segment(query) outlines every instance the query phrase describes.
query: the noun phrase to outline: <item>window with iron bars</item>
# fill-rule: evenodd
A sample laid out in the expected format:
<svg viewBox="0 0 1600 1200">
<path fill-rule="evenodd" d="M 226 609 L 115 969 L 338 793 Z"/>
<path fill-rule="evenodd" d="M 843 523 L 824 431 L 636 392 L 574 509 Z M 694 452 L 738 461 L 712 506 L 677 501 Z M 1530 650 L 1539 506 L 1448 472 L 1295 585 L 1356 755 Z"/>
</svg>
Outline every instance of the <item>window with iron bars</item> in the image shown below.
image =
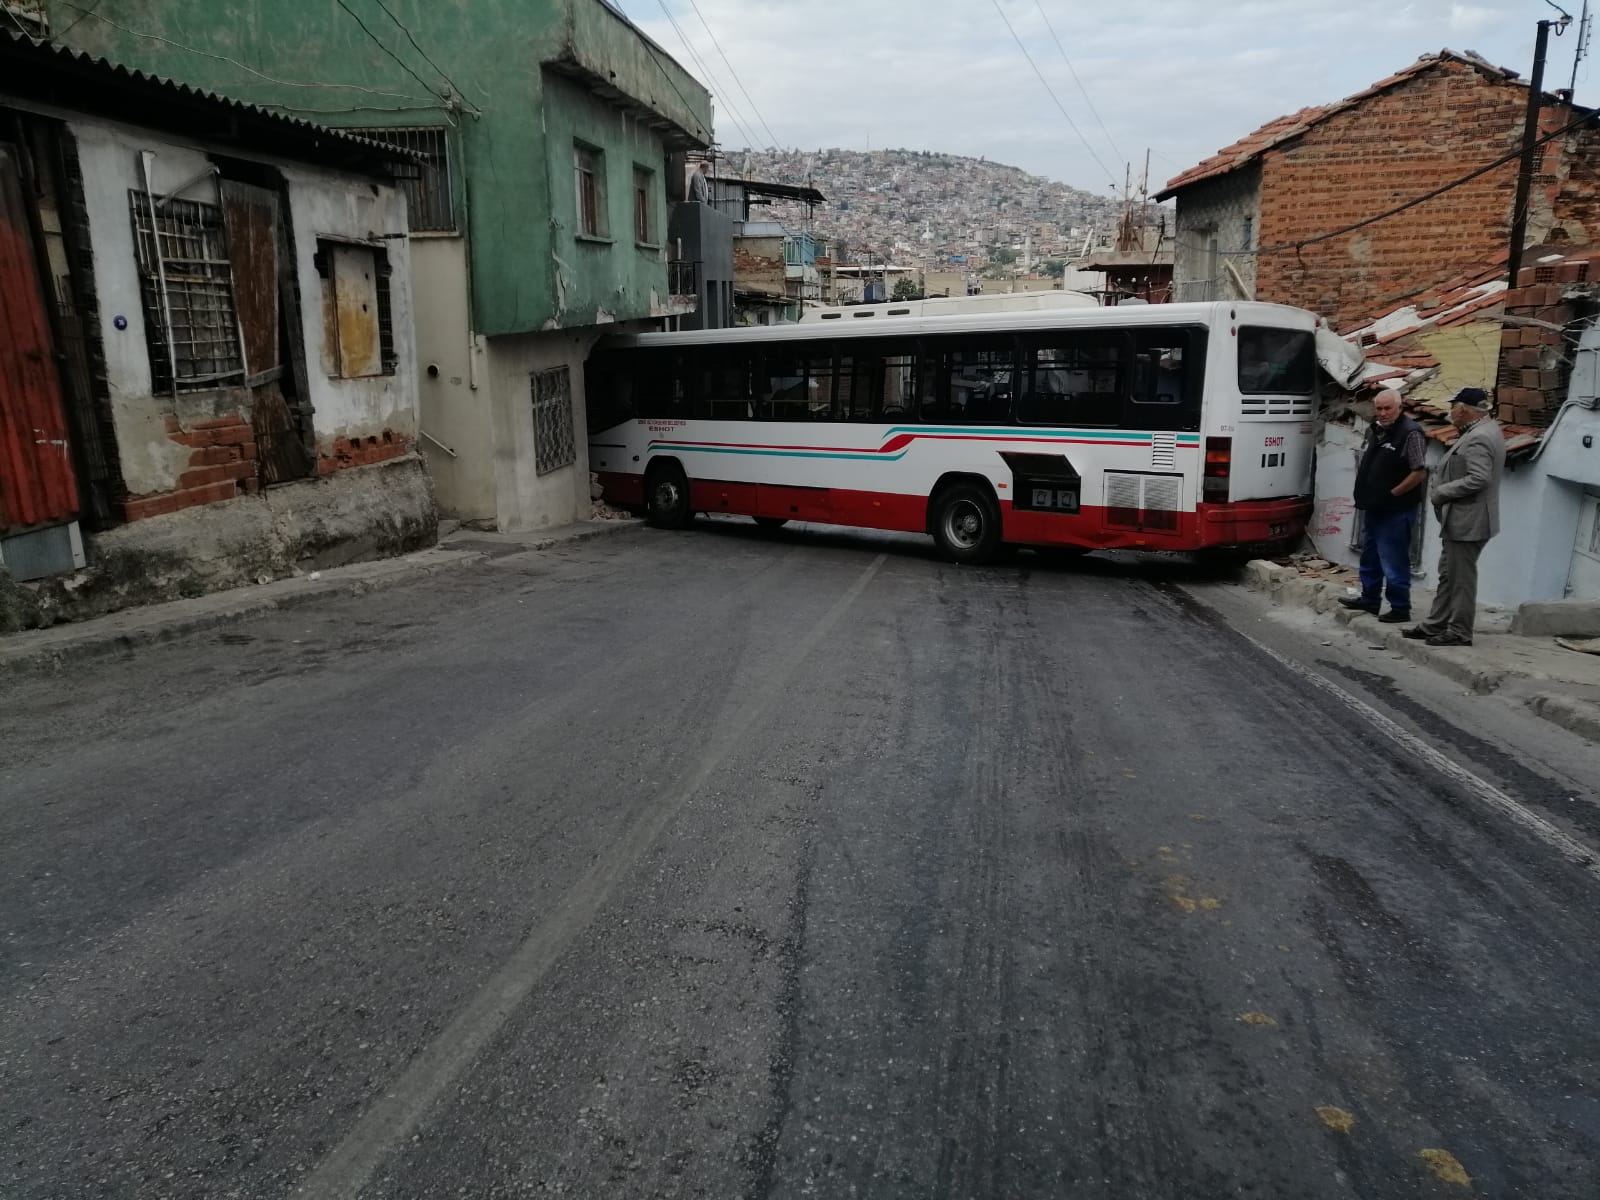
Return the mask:
<svg viewBox="0 0 1600 1200">
<path fill-rule="evenodd" d="M 454 211 L 448 133 L 444 127 L 351 128 L 350 133 L 421 155 L 422 161 L 395 165 L 396 182 L 407 196 L 410 231 L 415 232 L 455 232 L 457 228 Z"/>
<path fill-rule="evenodd" d="M 130 202 L 151 366 L 153 391 L 162 392 L 207 388 L 244 378 L 243 354 L 223 212 L 216 204 L 175 200 L 164 203 L 141 191 L 130 189 Z"/>
<path fill-rule="evenodd" d="M 576 451 L 569 367 L 562 367 L 533 372 L 531 379 L 535 441 L 535 474 L 540 476 L 576 462 Z"/>
</svg>

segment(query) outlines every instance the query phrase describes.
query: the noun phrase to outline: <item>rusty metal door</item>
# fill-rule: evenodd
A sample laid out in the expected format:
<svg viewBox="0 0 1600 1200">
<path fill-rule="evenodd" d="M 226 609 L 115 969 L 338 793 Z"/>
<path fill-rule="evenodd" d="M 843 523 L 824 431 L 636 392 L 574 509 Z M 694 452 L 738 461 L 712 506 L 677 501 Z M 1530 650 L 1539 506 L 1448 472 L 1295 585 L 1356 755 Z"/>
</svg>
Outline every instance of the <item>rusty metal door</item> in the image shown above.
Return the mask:
<svg viewBox="0 0 1600 1200">
<path fill-rule="evenodd" d="M 271 190 L 231 180 L 223 180 L 222 193 L 237 306 L 243 337 L 248 386 L 252 394 L 252 424 L 258 450 L 259 477 L 263 486 L 307 477 L 315 465 L 307 449 L 302 415 L 284 394 L 294 383 L 283 362 L 280 295 L 280 196 Z"/>
<path fill-rule="evenodd" d="M 67 521 L 78 514 L 78 489 L 71 455 L 62 386 L 50 333 L 46 295 L 34 251 L 16 147 L 0 142 L 0 533 Z"/>
</svg>

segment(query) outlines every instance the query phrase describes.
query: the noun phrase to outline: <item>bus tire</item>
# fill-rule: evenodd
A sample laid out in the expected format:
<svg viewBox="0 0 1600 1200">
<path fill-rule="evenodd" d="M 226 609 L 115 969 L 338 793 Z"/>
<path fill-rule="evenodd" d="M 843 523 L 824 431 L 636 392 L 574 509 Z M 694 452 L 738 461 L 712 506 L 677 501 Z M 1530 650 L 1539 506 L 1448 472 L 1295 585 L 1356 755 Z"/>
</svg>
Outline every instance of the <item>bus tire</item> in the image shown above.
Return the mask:
<svg viewBox="0 0 1600 1200">
<path fill-rule="evenodd" d="M 646 520 L 654 527 L 666 529 L 684 529 L 692 523 L 693 515 L 688 478 L 677 462 L 667 462 L 653 465 L 646 473 L 645 486 Z"/>
<path fill-rule="evenodd" d="M 978 565 L 995 561 L 1001 550 L 1001 515 L 992 494 L 985 488 L 971 482 L 957 482 L 941 490 L 932 501 L 930 517 L 931 532 L 942 554 L 955 563 Z"/>
<path fill-rule="evenodd" d="M 783 528 L 788 522 L 788 518 L 765 516 L 756 516 L 752 519 L 761 529 L 773 531 Z"/>
</svg>

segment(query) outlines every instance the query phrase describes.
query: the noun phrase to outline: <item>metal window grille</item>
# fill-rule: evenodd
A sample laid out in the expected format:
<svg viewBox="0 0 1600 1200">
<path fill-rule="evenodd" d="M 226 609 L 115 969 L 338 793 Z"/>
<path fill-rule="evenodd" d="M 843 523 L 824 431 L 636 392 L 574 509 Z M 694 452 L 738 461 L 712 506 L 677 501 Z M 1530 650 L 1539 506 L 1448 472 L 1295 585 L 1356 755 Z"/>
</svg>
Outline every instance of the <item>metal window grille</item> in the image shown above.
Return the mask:
<svg viewBox="0 0 1600 1200">
<path fill-rule="evenodd" d="M 189 201 L 154 202 L 146 192 L 131 190 L 130 202 L 142 288 L 154 391 L 208 387 L 244 377 L 244 362 L 223 213 L 218 205 Z"/>
<path fill-rule="evenodd" d="M 564 366 L 532 373 L 531 379 L 535 441 L 535 458 L 536 474 L 541 476 L 576 462 L 576 454 L 569 368 Z"/>
<path fill-rule="evenodd" d="M 424 161 L 395 166 L 396 181 L 406 194 L 411 232 L 455 232 L 457 228 L 454 211 L 448 134 L 444 127 L 397 127 L 393 128 L 358 128 L 349 131 L 360 136 L 421 155 Z"/>
</svg>

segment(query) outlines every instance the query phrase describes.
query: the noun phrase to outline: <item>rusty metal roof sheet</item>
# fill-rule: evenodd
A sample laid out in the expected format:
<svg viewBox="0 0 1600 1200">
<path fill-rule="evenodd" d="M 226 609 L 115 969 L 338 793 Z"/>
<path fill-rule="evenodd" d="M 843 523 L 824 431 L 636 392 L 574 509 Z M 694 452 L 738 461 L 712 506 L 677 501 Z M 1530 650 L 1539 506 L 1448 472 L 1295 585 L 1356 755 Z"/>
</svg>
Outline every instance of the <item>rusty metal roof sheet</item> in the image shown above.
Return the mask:
<svg viewBox="0 0 1600 1200">
<path fill-rule="evenodd" d="M 211 144 L 235 145 L 288 158 L 372 174 L 387 175 L 392 164 L 416 161 L 418 156 L 412 152 L 163 77 L 126 67 L 72 48 L 47 42 L 10 29 L 0 31 L 0 94 L 186 135 Z"/>
</svg>

